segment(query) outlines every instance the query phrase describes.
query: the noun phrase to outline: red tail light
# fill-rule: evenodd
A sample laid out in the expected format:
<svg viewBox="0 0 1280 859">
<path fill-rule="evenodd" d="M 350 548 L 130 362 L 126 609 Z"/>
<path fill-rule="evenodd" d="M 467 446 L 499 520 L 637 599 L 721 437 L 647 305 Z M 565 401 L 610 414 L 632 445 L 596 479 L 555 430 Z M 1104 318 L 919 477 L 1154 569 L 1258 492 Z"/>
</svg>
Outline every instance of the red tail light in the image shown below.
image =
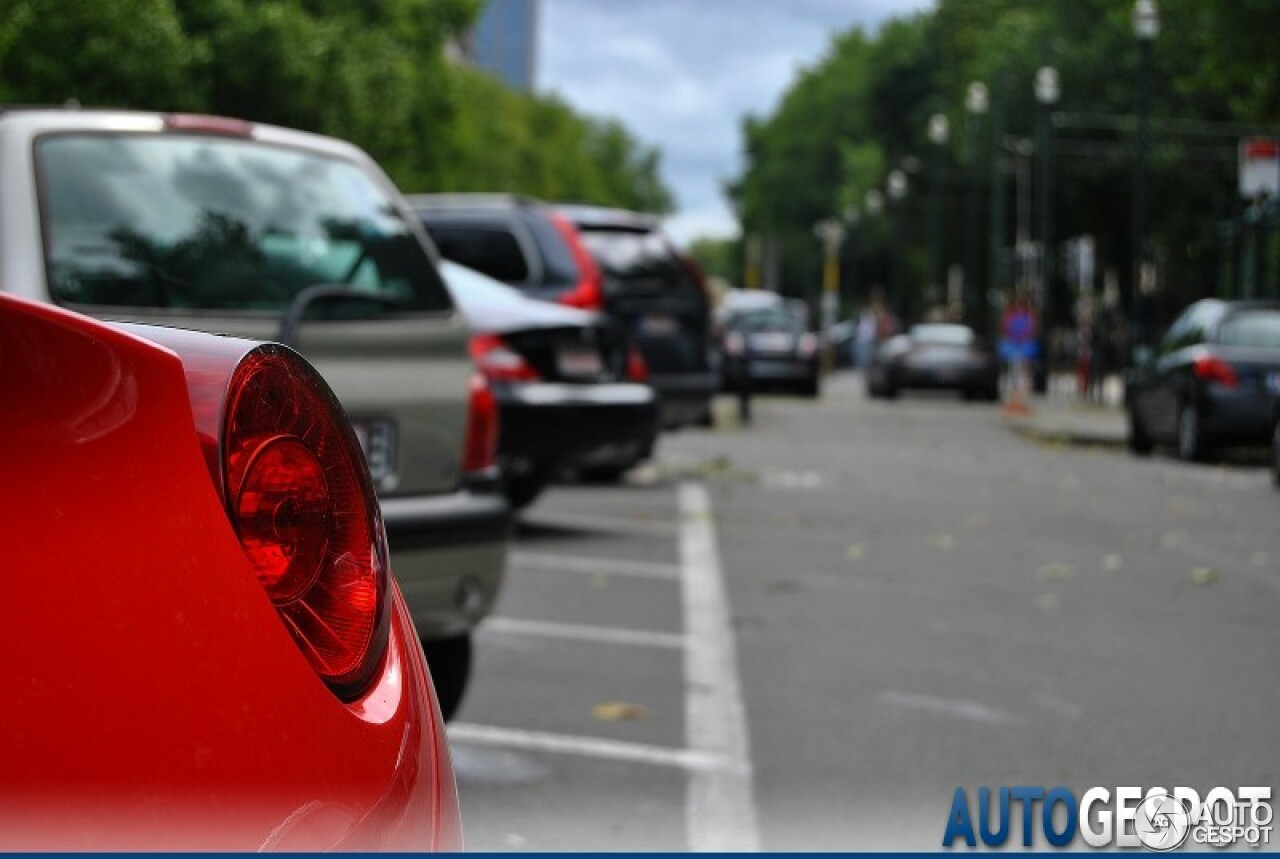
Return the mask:
<svg viewBox="0 0 1280 859">
<path fill-rule="evenodd" d="M 573 307 L 590 310 L 602 310 L 604 306 L 604 278 L 600 267 L 584 247 L 576 229 L 570 221 L 561 214 L 552 214 L 551 219 L 556 229 L 564 240 L 572 255 L 580 273 L 580 278 L 574 288 L 558 297 L 558 302 Z"/>
<path fill-rule="evenodd" d="M 358 442 L 332 392 L 314 370 L 281 347 L 264 345 L 247 354 L 230 376 L 221 440 L 225 496 L 233 525 L 248 558 L 277 612 L 314 669 L 342 699 L 359 697 L 379 667 L 386 649 L 389 623 L 387 549 L 379 508 Z"/>
<path fill-rule="evenodd" d="M 637 382 L 646 382 L 649 377 L 649 370 L 641 351 L 634 345 L 630 345 L 628 349 L 626 375 L 626 380 Z"/>
<path fill-rule="evenodd" d="M 467 429 L 463 462 L 464 471 L 470 474 L 487 471 L 496 467 L 499 432 L 499 420 L 497 404 L 484 374 L 477 372 L 471 378 Z"/>
<path fill-rule="evenodd" d="M 534 381 L 540 378 L 538 372 L 526 362 L 524 358 L 509 347 L 500 336 L 491 334 L 474 335 L 470 343 L 470 352 L 477 368 L 490 381 L 511 382 Z"/>
<path fill-rule="evenodd" d="M 820 344 L 817 336 L 812 332 L 804 332 L 798 339 L 797 344 L 798 352 L 803 356 L 807 357 L 813 355 L 818 349 Z"/>
<path fill-rule="evenodd" d="M 1237 388 L 1238 380 L 1237 376 L 1231 365 L 1219 358 L 1206 355 L 1196 358 L 1193 365 L 1195 376 L 1205 382 L 1220 384 L 1229 389 Z"/>
</svg>

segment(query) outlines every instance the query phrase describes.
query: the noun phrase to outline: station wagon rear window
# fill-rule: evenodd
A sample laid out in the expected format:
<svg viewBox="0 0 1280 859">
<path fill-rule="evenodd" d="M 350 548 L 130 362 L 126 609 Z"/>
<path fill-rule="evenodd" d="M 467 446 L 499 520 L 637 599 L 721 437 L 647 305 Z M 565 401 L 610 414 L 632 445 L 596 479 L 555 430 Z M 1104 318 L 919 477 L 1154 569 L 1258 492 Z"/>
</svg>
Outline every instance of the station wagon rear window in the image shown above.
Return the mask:
<svg viewBox="0 0 1280 859">
<path fill-rule="evenodd" d="M 395 295 L 404 311 L 447 310 L 451 304 L 424 248 L 383 188 L 357 164 L 317 153 L 244 140 L 196 136 L 93 133 L 49 135 L 37 144 L 47 274 L 53 299 L 76 305 L 281 313 L 301 290 L 316 284 L 335 284 Z"/>
</svg>

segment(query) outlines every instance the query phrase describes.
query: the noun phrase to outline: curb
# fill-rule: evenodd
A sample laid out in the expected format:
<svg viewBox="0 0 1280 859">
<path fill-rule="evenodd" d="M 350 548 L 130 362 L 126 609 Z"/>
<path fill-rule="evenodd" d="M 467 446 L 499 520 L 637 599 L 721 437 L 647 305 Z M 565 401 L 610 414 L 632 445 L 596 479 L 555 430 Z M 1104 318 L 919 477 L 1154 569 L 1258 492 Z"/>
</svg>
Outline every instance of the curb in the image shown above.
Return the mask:
<svg viewBox="0 0 1280 859">
<path fill-rule="evenodd" d="M 1124 450 L 1127 446 L 1127 438 L 1106 433 L 1059 429 L 1035 425 L 1022 419 L 1005 419 L 1005 426 L 1013 433 L 1030 440 L 1041 443 L 1086 448 L 1097 448 L 1113 450 Z"/>
</svg>

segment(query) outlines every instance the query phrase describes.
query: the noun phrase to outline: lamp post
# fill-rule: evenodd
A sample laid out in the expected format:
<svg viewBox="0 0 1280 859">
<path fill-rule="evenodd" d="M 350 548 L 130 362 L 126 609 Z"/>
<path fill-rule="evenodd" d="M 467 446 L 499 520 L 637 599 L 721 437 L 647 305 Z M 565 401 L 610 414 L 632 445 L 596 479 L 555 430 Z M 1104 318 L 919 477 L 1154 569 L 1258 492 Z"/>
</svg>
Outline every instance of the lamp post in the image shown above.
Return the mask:
<svg viewBox="0 0 1280 859">
<path fill-rule="evenodd" d="M 933 147 L 931 170 L 930 207 L 930 246 L 929 301 L 936 301 L 943 279 L 940 274 L 942 253 L 941 248 L 941 194 L 944 147 L 949 138 L 949 121 L 944 113 L 935 113 L 928 119 L 927 134 L 928 138 Z"/>
<path fill-rule="evenodd" d="M 966 147 L 969 160 L 967 213 L 965 225 L 964 305 L 967 321 L 978 325 L 978 316 L 981 312 L 980 301 L 982 290 L 977 277 L 979 250 L 979 191 L 981 159 L 977 157 L 978 149 L 975 134 L 976 121 L 988 111 L 988 90 L 984 83 L 975 81 L 970 83 L 966 91 L 965 103 L 966 113 Z"/>
<path fill-rule="evenodd" d="M 1061 95 L 1058 71 L 1050 66 L 1044 66 L 1037 71 L 1034 82 L 1034 91 L 1039 107 L 1037 115 L 1039 183 L 1040 187 L 1039 226 L 1041 249 L 1039 272 L 1039 282 L 1041 301 L 1041 322 L 1043 363 L 1046 369 L 1049 365 L 1050 336 L 1056 308 L 1054 289 L 1055 258 L 1052 213 L 1053 208 L 1051 160 L 1052 126 L 1050 111 Z"/>
<path fill-rule="evenodd" d="M 901 202 L 906 196 L 908 185 L 907 175 L 900 168 L 889 171 L 886 182 L 886 192 L 890 207 L 890 292 L 898 301 L 904 320 L 910 317 L 910 301 L 902 281 L 904 268 L 901 258 L 903 244 L 900 234 L 900 228 L 902 221 L 899 211 Z"/>
<path fill-rule="evenodd" d="M 1160 26 L 1158 8 L 1155 0 L 1135 0 L 1132 19 L 1134 33 L 1139 45 L 1138 94 L 1138 125 L 1133 182 L 1132 241 L 1132 263 L 1125 307 L 1141 337 L 1148 336 L 1145 302 L 1140 297 L 1145 258 L 1146 173 L 1149 139 L 1149 111 L 1152 43 L 1159 34 Z"/>
<path fill-rule="evenodd" d="M 823 353 L 823 365 L 824 373 L 830 373 L 834 366 L 834 355 L 827 332 L 835 325 L 837 311 L 839 282 L 839 261 L 841 248 L 845 235 L 845 226 L 839 218 L 830 218 L 819 222 L 814 227 L 815 235 L 821 240 L 824 248 L 823 291 L 821 303 L 822 329 L 826 343 Z"/>
</svg>

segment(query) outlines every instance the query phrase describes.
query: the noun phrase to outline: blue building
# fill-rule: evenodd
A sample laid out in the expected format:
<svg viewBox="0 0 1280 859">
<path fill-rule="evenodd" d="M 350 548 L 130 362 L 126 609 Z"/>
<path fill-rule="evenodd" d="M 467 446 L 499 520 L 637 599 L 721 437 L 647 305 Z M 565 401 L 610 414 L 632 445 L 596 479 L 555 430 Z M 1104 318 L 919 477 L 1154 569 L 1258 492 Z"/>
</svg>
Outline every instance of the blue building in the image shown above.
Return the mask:
<svg viewBox="0 0 1280 859">
<path fill-rule="evenodd" d="M 496 74 L 512 87 L 528 91 L 534 89 L 537 52 L 538 0 L 489 0 L 472 34 L 469 54 L 476 66 Z"/>
</svg>

